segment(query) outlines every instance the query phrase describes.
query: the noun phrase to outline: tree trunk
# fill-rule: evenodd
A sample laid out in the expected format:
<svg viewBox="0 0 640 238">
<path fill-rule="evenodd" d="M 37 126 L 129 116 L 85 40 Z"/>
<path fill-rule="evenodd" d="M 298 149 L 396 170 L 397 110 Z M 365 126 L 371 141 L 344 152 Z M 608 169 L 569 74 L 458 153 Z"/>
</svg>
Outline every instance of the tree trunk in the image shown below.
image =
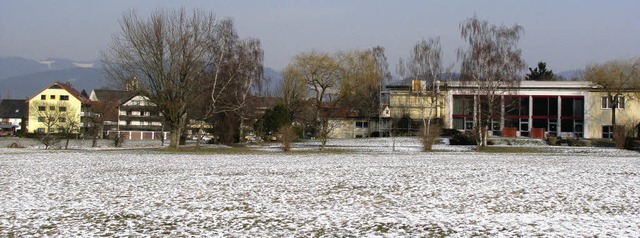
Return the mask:
<svg viewBox="0 0 640 238">
<path fill-rule="evenodd" d="M 171 133 L 170 140 L 169 148 L 176 149 L 177 149 L 179 144 L 181 127 L 180 126 L 178 122 L 177 125 L 171 125 L 170 132 Z"/>
</svg>

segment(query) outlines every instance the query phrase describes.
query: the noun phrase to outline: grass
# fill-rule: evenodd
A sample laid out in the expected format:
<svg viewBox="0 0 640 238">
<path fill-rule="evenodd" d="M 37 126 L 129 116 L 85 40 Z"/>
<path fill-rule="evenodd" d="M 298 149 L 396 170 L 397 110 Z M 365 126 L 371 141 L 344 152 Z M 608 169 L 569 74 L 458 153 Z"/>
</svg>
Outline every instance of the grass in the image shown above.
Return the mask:
<svg viewBox="0 0 640 238">
<path fill-rule="evenodd" d="M 541 148 L 523 147 L 516 147 L 508 146 L 510 147 L 496 146 L 498 147 L 491 146 L 488 146 L 484 147 L 479 147 L 475 150 L 478 152 L 489 153 L 543 153 L 547 152 L 547 151 Z"/>
</svg>

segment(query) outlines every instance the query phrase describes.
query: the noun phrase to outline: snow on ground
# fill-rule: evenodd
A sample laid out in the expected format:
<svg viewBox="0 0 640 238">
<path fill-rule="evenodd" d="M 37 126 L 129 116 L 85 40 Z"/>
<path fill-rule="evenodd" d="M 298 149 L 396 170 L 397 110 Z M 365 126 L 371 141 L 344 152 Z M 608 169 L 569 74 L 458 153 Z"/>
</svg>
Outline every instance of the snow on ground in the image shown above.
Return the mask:
<svg viewBox="0 0 640 238">
<path fill-rule="evenodd" d="M 608 149 L 558 147 L 558 153 L 532 154 L 485 154 L 466 151 L 423 153 L 411 138 L 398 138 L 395 152 L 385 139 L 329 141 L 331 146 L 342 148 L 363 148 L 350 153 L 293 153 L 269 152 L 245 154 L 181 154 L 142 150 L 44 150 L 31 148 L 19 149 L 0 148 L 0 236 L 168 236 L 370 236 L 518 236 L 640 236 L 640 160 L 637 152 Z M 299 148 L 312 147 L 314 142 L 295 145 Z"/>
</svg>

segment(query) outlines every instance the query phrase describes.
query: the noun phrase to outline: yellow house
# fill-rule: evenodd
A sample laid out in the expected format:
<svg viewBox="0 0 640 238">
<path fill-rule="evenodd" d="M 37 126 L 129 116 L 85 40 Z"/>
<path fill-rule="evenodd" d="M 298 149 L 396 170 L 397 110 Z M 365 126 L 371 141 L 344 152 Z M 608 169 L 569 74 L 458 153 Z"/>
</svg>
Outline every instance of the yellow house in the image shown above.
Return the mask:
<svg viewBox="0 0 640 238">
<path fill-rule="evenodd" d="M 28 114 L 27 133 L 58 133 L 62 132 L 79 133 L 81 128 L 86 127 L 87 120 L 83 119 L 89 108 L 89 100 L 76 90 L 68 83 L 54 82 L 43 90 L 32 97 L 28 101 Z"/>
<path fill-rule="evenodd" d="M 613 138 L 612 115 L 612 110 L 616 110 L 616 121 L 616 125 L 620 126 L 624 126 L 628 128 L 635 127 L 640 125 L 640 100 L 636 97 L 639 93 L 636 91 L 629 91 L 621 95 L 616 109 L 613 106 L 606 96 L 608 95 L 605 90 L 597 89 L 589 92 L 589 97 L 591 100 L 586 101 L 585 120 L 586 121 L 593 126 L 586 128 L 585 137 L 590 138 Z"/>
</svg>

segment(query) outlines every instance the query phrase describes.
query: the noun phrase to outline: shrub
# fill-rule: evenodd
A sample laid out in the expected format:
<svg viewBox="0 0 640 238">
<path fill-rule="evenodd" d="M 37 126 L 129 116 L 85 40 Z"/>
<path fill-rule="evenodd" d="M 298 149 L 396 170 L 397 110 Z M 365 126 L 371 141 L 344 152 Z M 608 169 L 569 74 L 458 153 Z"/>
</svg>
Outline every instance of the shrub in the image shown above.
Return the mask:
<svg viewBox="0 0 640 238">
<path fill-rule="evenodd" d="M 566 144 L 569 146 L 578 146 L 582 147 L 585 146 L 589 146 L 589 142 L 588 141 L 575 138 L 576 139 L 559 139 L 557 142 L 557 144 L 563 145 L 561 144 Z"/>
<path fill-rule="evenodd" d="M 114 135 L 112 138 L 115 147 L 122 147 L 124 143 L 125 139 L 124 135 Z"/>
<path fill-rule="evenodd" d="M 553 136 L 549 136 L 548 138 L 547 136 L 547 141 L 548 145 L 550 145 L 554 146 L 558 145 L 558 137 Z"/>
<path fill-rule="evenodd" d="M 290 125 L 286 125 L 281 127 L 280 127 L 278 131 L 281 136 L 280 137 L 280 143 L 281 141 L 283 148 L 282 146 L 283 151 L 287 152 L 291 150 L 293 142 L 297 139 L 297 133 L 294 127 Z"/>
<path fill-rule="evenodd" d="M 461 134 L 461 132 L 456 129 L 448 128 L 443 128 L 441 134 L 441 136 L 448 137 L 452 137 L 452 136 Z"/>
<path fill-rule="evenodd" d="M 57 145 L 60 141 L 60 139 L 56 136 L 52 134 L 46 134 L 41 140 L 41 142 L 45 145 L 45 149 L 49 149 L 51 147 L 57 147 Z"/>
<path fill-rule="evenodd" d="M 8 147 L 9 148 L 25 148 L 24 146 L 16 142 L 11 143 Z"/>
<path fill-rule="evenodd" d="M 474 134 L 470 132 L 463 132 L 465 133 L 460 133 L 453 136 L 452 137 L 450 140 L 450 144 L 453 145 L 477 145 L 476 138 Z"/>
<path fill-rule="evenodd" d="M 591 141 L 591 145 L 595 147 L 616 147 L 615 142 L 612 141 L 607 139 L 599 139 L 597 140 L 593 140 Z"/>
</svg>

